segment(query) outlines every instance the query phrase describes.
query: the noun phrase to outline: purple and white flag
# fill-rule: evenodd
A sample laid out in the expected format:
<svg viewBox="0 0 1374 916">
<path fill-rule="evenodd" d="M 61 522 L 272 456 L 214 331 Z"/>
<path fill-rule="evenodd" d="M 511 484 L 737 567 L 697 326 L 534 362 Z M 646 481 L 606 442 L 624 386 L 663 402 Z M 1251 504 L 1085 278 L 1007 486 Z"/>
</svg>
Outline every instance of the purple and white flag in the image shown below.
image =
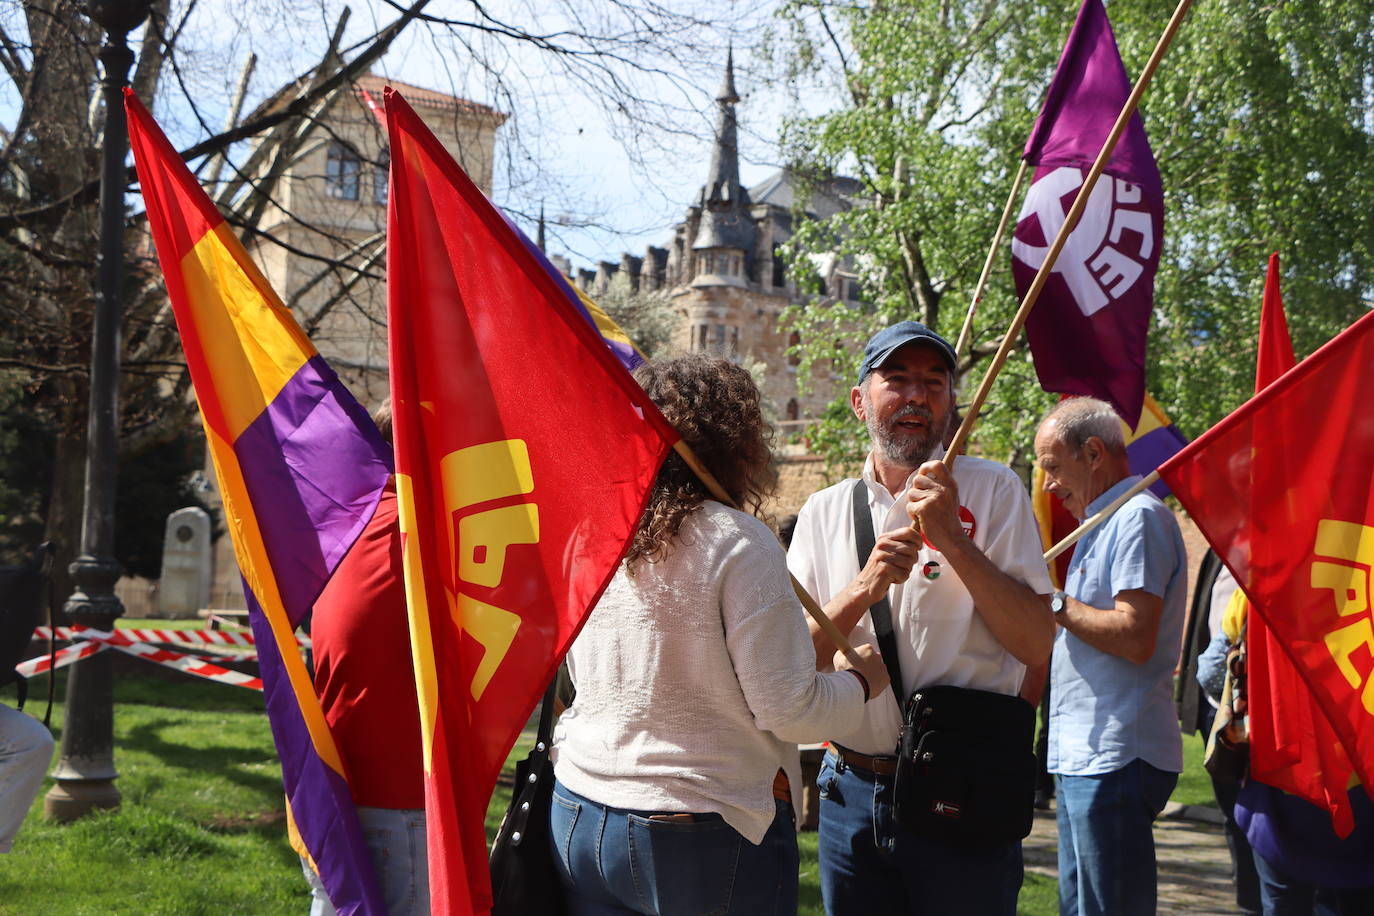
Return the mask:
<svg viewBox="0 0 1374 916">
<path fill-rule="evenodd" d="M 1094 396 L 1109 401 L 1132 429 L 1139 422 L 1145 391 L 1145 355 L 1155 276 L 1163 239 L 1163 196 L 1160 176 L 1139 114 L 1134 113 L 1084 208 L 1081 220 L 1068 239 L 1027 322 L 1027 334 L 1040 383 L 1046 391 Z M 1033 181 L 1014 231 L 1012 268 L 1018 294 L 1024 297 L 1131 90 L 1102 0 L 1084 0 L 1022 158 L 1035 167 Z"/>
</svg>

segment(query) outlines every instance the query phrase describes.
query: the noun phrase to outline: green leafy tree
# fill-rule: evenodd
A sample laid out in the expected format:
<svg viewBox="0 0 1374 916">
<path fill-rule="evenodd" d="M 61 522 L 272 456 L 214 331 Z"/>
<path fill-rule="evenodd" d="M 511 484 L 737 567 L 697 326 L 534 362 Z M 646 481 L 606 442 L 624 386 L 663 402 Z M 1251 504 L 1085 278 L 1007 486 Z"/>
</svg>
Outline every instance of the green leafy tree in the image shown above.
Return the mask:
<svg viewBox="0 0 1374 916">
<path fill-rule="evenodd" d="M 628 276 L 618 273 L 613 275 L 605 291 L 597 297 L 597 302 L 621 328 L 640 351 L 649 359 L 655 358 L 669 345 L 676 317 L 665 291 L 633 290 Z"/>
<path fill-rule="evenodd" d="M 1374 275 L 1374 195 L 1370 74 L 1374 72 L 1374 2 L 1252 4 L 1218 0 L 1194 7 L 1144 99 L 1142 111 L 1165 184 L 1167 237 L 1157 280 L 1148 369 L 1150 390 L 1185 432 L 1195 436 L 1245 399 L 1252 390 L 1256 330 L 1266 256 L 1273 249 L 1284 253 L 1285 296 L 1300 357 L 1346 326 L 1367 307 Z M 862 306 L 819 300 L 792 315 L 804 339 L 803 365 L 834 357 L 832 327 L 846 329 L 852 363 L 866 334 L 896 320 L 915 318 L 956 338 L 1025 142 L 1079 3 L 1002 4 L 985 0 L 893 0 L 865 5 L 796 0 L 784 6 L 777 55 L 786 79 L 836 73 L 845 98 L 831 113 L 790 119 L 784 135 L 785 154 L 815 171 L 850 171 L 863 182 L 868 204 L 823 223 L 802 223 L 790 249 L 795 264 L 838 249 L 860 269 L 869 301 Z M 1022 340 L 1001 374 L 974 434 L 973 448 L 1024 467 L 1036 420 L 1052 398 L 1040 390 Z M 1004 246 L 977 315 L 970 353 L 963 357 L 964 398 L 971 396 L 1017 305 Z M 1138 74 L 1175 4 L 1156 0 L 1114 0 L 1109 8 L 1128 73 Z M 828 427 L 855 422 L 838 404 L 812 439 L 834 464 L 853 461 L 855 439 Z"/>
</svg>

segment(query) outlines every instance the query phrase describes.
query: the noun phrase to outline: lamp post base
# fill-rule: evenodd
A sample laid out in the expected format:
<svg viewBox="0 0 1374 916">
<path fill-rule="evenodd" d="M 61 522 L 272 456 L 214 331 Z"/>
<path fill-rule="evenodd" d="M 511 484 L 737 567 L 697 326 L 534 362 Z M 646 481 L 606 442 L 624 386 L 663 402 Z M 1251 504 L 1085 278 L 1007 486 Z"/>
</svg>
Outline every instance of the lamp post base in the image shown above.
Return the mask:
<svg viewBox="0 0 1374 916">
<path fill-rule="evenodd" d="M 111 779 L 94 779 L 89 780 L 59 780 L 47 794 L 44 801 L 44 816 L 62 823 L 74 821 L 97 810 L 119 808 L 122 795 Z"/>
</svg>

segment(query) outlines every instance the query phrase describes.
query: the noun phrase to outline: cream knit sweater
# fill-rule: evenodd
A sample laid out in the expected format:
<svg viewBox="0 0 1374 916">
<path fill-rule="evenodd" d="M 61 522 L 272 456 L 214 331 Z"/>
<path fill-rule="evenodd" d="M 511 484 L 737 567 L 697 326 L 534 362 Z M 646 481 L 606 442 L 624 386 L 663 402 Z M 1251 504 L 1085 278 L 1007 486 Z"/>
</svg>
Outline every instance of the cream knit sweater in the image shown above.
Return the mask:
<svg viewBox="0 0 1374 916">
<path fill-rule="evenodd" d="M 716 812 L 752 843 L 760 843 L 775 815 L 771 784 L 779 767 L 786 769 L 797 807 L 801 789 L 797 742 L 818 741 L 860 716 L 864 702 L 859 680 L 846 672 L 817 674 L 803 611 L 791 588 L 784 552 L 772 533 L 758 519 L 709 500 L 685 519 L 678 536 L 661 562 L 639 564 L 633 575 L 619 569 L 567 656 L 578 695 L 556 731 L 556 777 L 571 790 L 604 806 L 643 811 Z"/>
</svg>

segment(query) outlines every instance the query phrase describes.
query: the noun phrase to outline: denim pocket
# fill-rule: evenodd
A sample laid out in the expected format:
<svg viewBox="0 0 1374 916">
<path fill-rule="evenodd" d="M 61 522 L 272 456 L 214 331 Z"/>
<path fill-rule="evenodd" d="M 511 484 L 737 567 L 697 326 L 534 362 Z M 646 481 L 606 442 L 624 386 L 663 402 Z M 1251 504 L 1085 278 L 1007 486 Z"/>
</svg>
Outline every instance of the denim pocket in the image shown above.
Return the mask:
<svg viewBox="0 0 1374 916">
<path fill-rule="evenodd" d="M 390 828 L 384 828 L 364 827 L 365 840 L 379 871 L 384 871 L 387 863 L 393 856 L 392 845 L 395 840 L 394 833 Z"/>
<path fill-rule="evenodd" d="M 824 800 L 831 799 L 833 793 L 835 800 L 838 800 L 838 793 L 836 789 L 837 775 L 831 757 L 828 752 L 823 758 L 817 777 L 817 785 L 819 797 Z"/>
<path fill-rule="evenodd" d="M 743 837 L 718 816 L 689 822 L 656 821 L 643 816 L 629 815 L 629 864 L 636 892 L 645 908 L 662 916 L 719 916 L 729 911 Z"/>
<path fill-rule="evenodd" d="M 562 875 L 571 885 L 575 885 L 571 869 L 571 846 L 572 836 L 582 807 L 580 803 L 559 794 L 555 791 L 552 797 L 552 803 L 550 807 L 550 837 L 555 846 L 555 857 L 558 861 Z"/>
</svg>

